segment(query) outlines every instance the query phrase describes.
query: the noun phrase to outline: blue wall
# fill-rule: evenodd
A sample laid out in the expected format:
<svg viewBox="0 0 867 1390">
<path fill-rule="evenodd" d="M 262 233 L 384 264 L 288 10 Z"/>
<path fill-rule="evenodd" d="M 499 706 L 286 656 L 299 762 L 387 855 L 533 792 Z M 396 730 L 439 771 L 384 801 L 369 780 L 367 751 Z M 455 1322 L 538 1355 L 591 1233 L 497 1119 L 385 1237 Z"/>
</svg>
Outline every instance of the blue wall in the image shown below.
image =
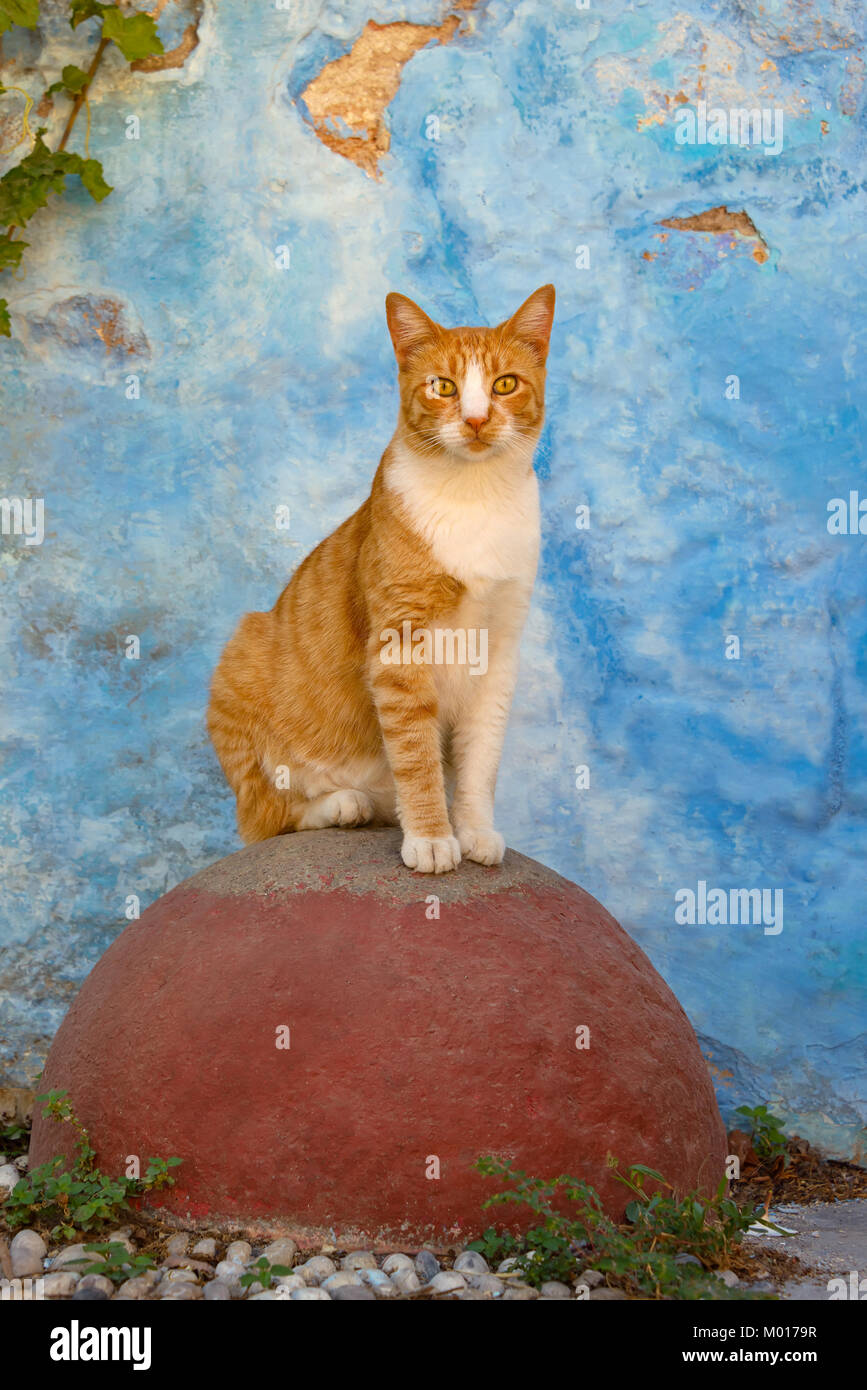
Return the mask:
<svg viewBox="0 0 867 1390">
<path fill-rule="evenodd" d="M 298 560 L 360 502 L 395 421 L 397 395 L 382 299 L 397 287 L 445 322 L 496 322 L 548 279 L 559 291 L 542 451 L 543 557 L 499 790 L 499 822 L 510 843 L 582 883 L 622 921 L 678 993 L 719 1076 L 723 1107 L 768 1100 L 795 1128 L 837 1153 L 862 1153 L 867 1106 L 864 1000 L 865 596 L 863 536 L 829 534 L 827 502 L 866 485 L 861 418 L 866 288 L 863 14 L 857 1 L 680 3 L 543 0 L 481 2 L 450 42 L 428 46 L 410 61 L 386 114 L 392 142 L 378 181 L 326 147 L 305 118 L 300 92 L 322 64 L 349 50 L 368 19 L 439 23 L 450 11 L 432 0 L 276 6 L 205 2 L 198 47 L 181 69 L 147 77 L 107 63 L 93 94 L 91 144 L 116 192 L 97 208 L 78 187 L 32 222 L 26 276 L 9 288 L 14 339 L 2 342 L 2 494 L 45 498 L 45 543 L 0 538 L 3 888 L 0 898 L 0 1050 L 13 1081 L 30 1081 L 78 984 L 123 926 L 127 895 L 149 901 L 236 845 L 233 805 L 202 726 L 208 684 L 219 650 L 244 610 L 269 607 Z M 710 105 L 782 109 L 784 148 L 677 144 L 677 109 Z M 675 894 L 698 886 L 784 890 L 784 929 L 676 923 Z M 58 20 L 40 35 L 6 36 L 0 79 L 40 90 L 33 63 L 52 80 L 60 41 L 80 63 L 85 29 L 73 36 Z M 758 236 L 708 234 L 658 225 L 722 205 L 749 214 Z M 190 16 L 170 3 L 159 24 L 169 46 Z M 140 660 L 125 659 L 127 634 L 141 637 Z M 590 788 L 576 790 L 576 766 L 590 767 Z M 291 508 L 290 530 L 274 526 L 279 505 Z M 128 115 L 140 117 L 140 140 L 126 139 Z M 290 268 L 276 267 L 276 247 L 291 247 Z M 740 659 L 726 659 L 727 636 L 740 638 Z M 576 507 L 587 504 L 590 527 L 576 529 Z"/>
</svg>

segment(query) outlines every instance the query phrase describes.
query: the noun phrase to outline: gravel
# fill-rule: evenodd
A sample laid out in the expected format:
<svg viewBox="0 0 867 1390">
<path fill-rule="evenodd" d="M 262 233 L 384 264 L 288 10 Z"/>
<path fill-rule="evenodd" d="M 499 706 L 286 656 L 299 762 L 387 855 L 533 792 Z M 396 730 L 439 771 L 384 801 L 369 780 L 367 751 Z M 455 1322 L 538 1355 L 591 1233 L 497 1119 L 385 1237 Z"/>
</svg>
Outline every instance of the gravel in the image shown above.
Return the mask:
<svg viewBox="0 0 867 1390">
<path fill-rule="evenodd" d="M 84 1249 L 84 1242 L 49 1245 L 36 1230 L 21 1230 L 10 1241 L 9 1254 L 15 1279 L 42 1276 L 43 1295 L 50 1299 L 141 1301 L 365 1301 L 429 1299 L 444 1300 L 558 1301 L 580 1299 L 625 1300 L 623 1292 L 606 1287 L 604 1274 L 590 1268 L 577 1275 L 571 1284 L 552 1279 L 536 1289 L 527 1282 L 513 1257 L 502 1261 L 494 1274 L 485 1258 L 476 1251 L 462 1250 L 451 1259 L 424 1248 L 414 1253 L 338 1249 L 327 1243 L 322 1253 L 299 1252 L 295 1239 L 280 1236 L 269 1243 L 193 1236 L 182 1231 L 169 1234 L 162 1245 L 165 1255 L 155 1267 L 123 1279 L 98 1272 L 83 1275 L 84 1263 L 102 1264 L 102 1256 Z M 121 1244 L 131 1255 L 155 1248 L 142 1228 L 122 1228 L 100 1238 Z M 292 1271 L 284 1276 L 256 1268 L 260 1259 Z M 740 1282 L 731 1271 L 721 1271 L 718 1278 L 731 1288 Z M 245 1285 L 240 1281 L 247 1273 L 257 1276 Z"/>
</svg>

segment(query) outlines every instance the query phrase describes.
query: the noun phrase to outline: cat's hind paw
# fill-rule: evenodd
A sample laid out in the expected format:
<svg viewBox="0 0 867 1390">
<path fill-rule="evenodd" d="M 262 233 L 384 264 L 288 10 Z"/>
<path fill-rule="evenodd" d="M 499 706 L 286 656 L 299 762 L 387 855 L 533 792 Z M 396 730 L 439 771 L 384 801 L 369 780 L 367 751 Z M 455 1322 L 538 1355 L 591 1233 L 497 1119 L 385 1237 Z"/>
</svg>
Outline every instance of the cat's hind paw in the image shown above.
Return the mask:
<svg viewBox="0 0 867 1390">
<path fill-rule="evenodd" d="M 322 800 L 321 817 L 324 826 L 335 826 L 350 827 L 366 824 L 373 818 L 374 808 L 370 798 L 363 792 L 347 789 L 342 789 L 328 795 Z"/>
<path fill-rule="evenodd" d="M 464 857 L 486 866 L 498 865 L 502 862 L 505 851 L 505 842 L 503 836 L 493 829 L 460 828 L 457 832 L 461 852 Z"/>
<path fill-rule="evenodd" d="M 404 865 L 420 873 L 442 873 L 452 871 L 460 864 L 461 856 L 460 847 L 456 838 L 452 836 L 432 839 L 405 833 L 401 852 Z"/>
</svg>

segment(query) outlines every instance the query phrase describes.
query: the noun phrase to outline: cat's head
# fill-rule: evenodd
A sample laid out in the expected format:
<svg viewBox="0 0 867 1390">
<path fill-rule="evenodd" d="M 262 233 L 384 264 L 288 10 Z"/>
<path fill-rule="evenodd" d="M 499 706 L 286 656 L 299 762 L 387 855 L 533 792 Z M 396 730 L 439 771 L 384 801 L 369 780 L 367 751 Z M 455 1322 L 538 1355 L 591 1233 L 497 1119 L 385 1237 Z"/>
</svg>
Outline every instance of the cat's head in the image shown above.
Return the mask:
<svg viewBox="0 0 867 1390">
<path fill-rule="evenodd" d="M 554 312 L 555 290 L 549 283 L 535 291 L 510 318 L 493 328 L 471 327 L 445 328 L 428 317 L 410 298 L 391 292 L 386 299 L 387 320 L 399 368 L 402 424 L 405 440 L 423 457 L 479 460 L 515 451 L 531 455 L 540 434 L 544 413 L 545 365 Z"/>
</svg>

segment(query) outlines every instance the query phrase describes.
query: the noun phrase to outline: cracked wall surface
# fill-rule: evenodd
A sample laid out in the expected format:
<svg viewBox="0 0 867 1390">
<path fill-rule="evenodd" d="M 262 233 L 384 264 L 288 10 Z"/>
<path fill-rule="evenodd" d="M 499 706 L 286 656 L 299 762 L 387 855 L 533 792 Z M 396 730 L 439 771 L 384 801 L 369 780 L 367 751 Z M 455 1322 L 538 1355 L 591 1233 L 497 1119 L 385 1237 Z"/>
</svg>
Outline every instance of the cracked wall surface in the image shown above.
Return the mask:
<svg viewBox="0 0 867 1390">
<path fill-rule="evenodd" d="M 500 826 L 511 843 L 585 885 L 620 919 L 676 991 L 699 1034 L 725 1111 L 763 1101 L 831 1152 L 863 1155 L 867 1100 L 864 1004 L 865 700 L 865 538 L 827 532 L 828 500 L 866 492 L 862 425 L 865 280 L 864 8 L 855 0 L 614 0 L 582 10 L 529 0 L 465 4 L 300 0 L 287 7 L 166 0 L 158 19 L 168 54 L 183 51 L 182 66 L 138 73 L 108 61 L 91 98 L 91 143 L 116 191 L 98 208 L 77 188 L 30 224 L 24 274 L 9 287 L 14 339 L 0 342 L 0 495 L 45 498 L 44 544 L 0 536 L 0 1055 L 11 1086 L 29 1086 L 79 982 L 122 928 L 131 895 L 147 903 L 236 845 L 232 803 L 203 730 L 208 679 L 241 612 L 270 606 L 298 560 L 361 501 L 395 419 L 396 391 L 382 300 L 401 289 L 446 323 L 497 322 L 548 279 L 558 291 L 540 472 L 544 549 L 498 794 Z M 675 893 L 710 887 L 784 889 L 784 927 L 677 925 Z M 680 111 L 707 107 L 782 110 L 783 148 L 676 143 Z M 57 6 L 56 29 L 4 39 L 0 81 L 51 80 L 82 52 Z M 130 633 L 141 639 L 140 660 L 124 658 Z M 740 638 L 740 659 L 725 659 L 728 636 Z M 291 509 L 289 530 L 274 525 L 278 507 Z M 128 116 L 139 117 L 140 139 L 126 138 Z"/>
</svg>

